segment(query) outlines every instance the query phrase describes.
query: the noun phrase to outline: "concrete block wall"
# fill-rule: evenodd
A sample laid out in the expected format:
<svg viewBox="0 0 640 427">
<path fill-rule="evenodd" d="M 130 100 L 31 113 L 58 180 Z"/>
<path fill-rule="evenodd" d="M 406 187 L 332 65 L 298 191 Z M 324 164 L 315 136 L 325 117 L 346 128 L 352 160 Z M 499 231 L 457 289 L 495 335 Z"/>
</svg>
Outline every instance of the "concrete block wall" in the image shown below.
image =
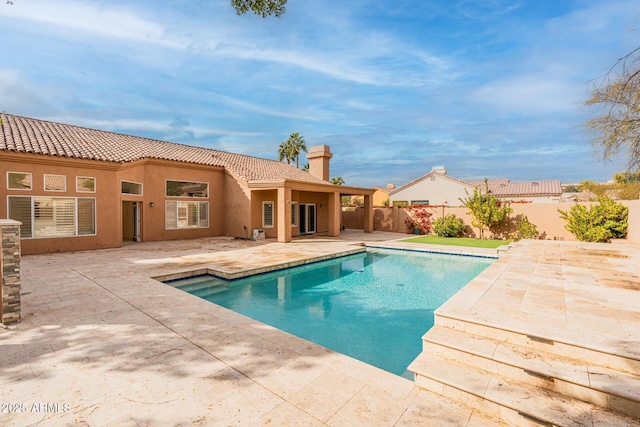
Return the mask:
<svg viewBox="0 0 640 427">
<path fill-rule="evenodd" d="M 529 221 L 537 226 L 538 231 L 546 240 L 557 240 L 576 241 L 575 237 L 565 227 L 566 221 L 559 217 L 558 209 L 565 211 L 570 210 L 574 203 L 511 203 L 510 207 L 515 211 L 510 215 L 513 219 L 519 215 L 526 215 Z M 405 233 L 404 220 L 407 216 L 404 208 L 394 207 L 374 208 L 374 230 Z M 633 200 L 629 201 L 623 200 L 621 203 L 629 208 L 628 232 L 627 239 L 640 244 L 640 200 Z M 468 209 L 464 207 L 432 206 L 427 209 L 432 213 L 432 221 L 447 214 L 454 214 L 465 221 L 474 233 L 478 234 L 478 230 L 471 223 L 472 218 L 468 213 Z M 343 209 L 342 216 L 342 223 L 346 228 L 363 229 L 362 220 L 363 216 L 362 207 L 348 210 Z M 593 203 L 585 203 L 590 206 Z"/>
</svg>

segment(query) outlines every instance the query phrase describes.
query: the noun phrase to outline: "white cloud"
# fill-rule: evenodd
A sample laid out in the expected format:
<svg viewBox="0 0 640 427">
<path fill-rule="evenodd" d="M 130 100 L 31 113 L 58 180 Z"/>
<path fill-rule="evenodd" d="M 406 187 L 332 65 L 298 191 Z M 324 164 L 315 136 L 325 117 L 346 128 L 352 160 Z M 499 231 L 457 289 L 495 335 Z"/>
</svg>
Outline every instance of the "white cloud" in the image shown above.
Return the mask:
<svg viewBox="0 0 640 427">
<path fill-rule="evenodd" d="M 216 16 L 207 17 L 206 23 L 198 17 L 173 15 L 174 21 L 163 22 L 149 18 L 142 9 L 74 0 L 61 0 L 54 2 L 42 0 L 31 0 L 0 9 L 0 16 L 4 18 L 51 25 L 75 35 L 79 32 L 112 39 L 178 49 L 199 56 L 228 57 L 244 61 L 257 61 L 289 65 L 339 80 L 377 86 L 419 86 L 451 75 L 446 72 L 450 68 L 445 60 L 422 50 L 416 46 L 407 46 L 405 42 L 385 33 L 368 29 L 354 28 L 341 21 L 338 29 L 314 32 L 302 49 L 296 45 L 301 28 L 264 33 L 248 27 L 245 21 L 239 21 L 240 25 L 230 26 Z M 388 68 L 392 56 L 401 56 L 403 62 L 413 63 L 418 68 L 413 72 L 399 72 Z M 351 40 L 348 45 L 343 40 Z"/>
<path fill-rule="evenodd" d="M 184 47 L 184 43 L 168 38 L 163 25 L 145 19 L 129 9 L 110 5 L 106 6 L 101 6 L 84 1 L 62 0 L 57 1 L 30 0 L 22 2 L 18 2 L 11 7 L 0 7 L 0 16 L 13 19 L 51 25 L 72 31 L 76 31 L 114 38 L 154 44 L 170 47 Z"/>
<path fill-rule="evenodd" d="M 233 97 L 225 95 L 213 94 L 209 93 L 208 97 L 215 99 L 223 103 L 245 111 L 271 116 L 308 121 L 322 121 L 328 119 L 327 114 L 319 110 L 310 110 L 306 108 L 301 111 L 298 107 L 294 110 L 286 110 L 282 111 L 274 108 L 268 108 L 263 106 L 233 98 Z"/>
<path fill-rule="evenodd" d="M 18 71 L 11 69 L 0 69 L 0 111 L 4 111 L 14 114 L 24 114 L 25 111 L 27 115 L 31 111 L 35 112 L 41 109 L 45 110 L 51 107 L 48 97 L 44 90 L 40 90 L 31 83 Z"/>
<path fill-rule="evenodd" d="M 561 112 L 574 112 L 577 108 L 576 104 L 584 94 L 574 80 L 570 81 L 555 77 L 537 73 L 538 74 L 517 75 L 513 77 L 495 81 L 479 87 L 471 95 L 472 99 L 478 103 L 492 106 L 503 112 L 528 115 L 533 114 Z"/>
<path fill-rule="evenodd" d="M 110 120 L 67 116 L 63 117 L 58 116 L 49 119 L 60 122 L 73 124 L 81 126 L 116 132 L 125 129 L 143 132 L 165 133 L 164 139 L 171 140 L 179 139 L 183 137 L 187 134 L 198 139 L 207 137 L 224 135 L 245 136 L 251 137 L 262 136 L 261 132 L 240 131 L 229 129 L 214 128 L 186 125 L 176 125 L 169 122 L 171 121 L 138 119 L 114 119 Z"/>
<path fill-rule="evenodd" d="M 466 18 L 478 20 L 485 20 L 492 19 L 499 16 L 507 14 L 521 7 L 521 2 L 515 2 L 512 0 L 485 0 L 481 1 L 473 0 L 460 0 L 455 3 L 455 7 L 459 14 L 460 14 Z"/>
</svg>

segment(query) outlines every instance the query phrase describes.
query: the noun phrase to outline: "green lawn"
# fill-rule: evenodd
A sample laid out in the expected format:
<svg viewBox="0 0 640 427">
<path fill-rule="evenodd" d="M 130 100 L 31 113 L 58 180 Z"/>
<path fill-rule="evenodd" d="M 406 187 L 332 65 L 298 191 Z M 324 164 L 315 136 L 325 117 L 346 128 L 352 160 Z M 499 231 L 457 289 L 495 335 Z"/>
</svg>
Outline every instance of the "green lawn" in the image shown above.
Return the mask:
<svg viewBox="0 0 640 427">
<path fill-rule="evenodd" d="M 433 244 L 448 245 L 485 248 L 496 248 L 500 246 L 509 244 L 511 241 L 499 240 L 484 240 L 473 238 L 456 238 L 440 237 L 433 235 L 428 235 L 402 240 L 403 242 L 422 243 Z"/>
</svg>

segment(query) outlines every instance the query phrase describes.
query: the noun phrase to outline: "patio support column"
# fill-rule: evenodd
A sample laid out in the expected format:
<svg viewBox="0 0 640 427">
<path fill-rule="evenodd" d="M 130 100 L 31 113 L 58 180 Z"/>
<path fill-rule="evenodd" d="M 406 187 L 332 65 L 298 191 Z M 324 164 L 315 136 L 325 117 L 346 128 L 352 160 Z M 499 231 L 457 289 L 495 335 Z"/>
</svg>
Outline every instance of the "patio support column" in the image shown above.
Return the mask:
<svg viewBox="0 0 640 427">
<path fill-rule="evenodd" d="M 364 232 L 369 233 L 373 232 L 373 195 L 364 195 L 364 225 L 363 223 Z"/>
<path fill-rule="evenodd" d="M 277 242 L 290 242 L 292 238 L 291 226 L 292 222 L 291 213 L 291 188 L 287 187 L 281 187 L 277 189 Z"/>
<path fill-rule="evenodd" d="M 340 192 L 328 193 L 328 217 L 329 215 L 328 222 L 329 226 L 328 235 L 330 237 L 336 237 L 340 236 L 341 216 L 341 201 Z"/>
<path fill-rule="evenodd" d="M 5 324 L 19 323 L 21 314 L 21 302 L 20 298 L 21 286 L 20 270 L 21 256 L 20 228 L 21 222 L 8 219 L 0 219 L 0 236 L 1 240 L 0 255 L 0 272 L 1 276 L 0 285 L 0 323 Z"/>
</svg>

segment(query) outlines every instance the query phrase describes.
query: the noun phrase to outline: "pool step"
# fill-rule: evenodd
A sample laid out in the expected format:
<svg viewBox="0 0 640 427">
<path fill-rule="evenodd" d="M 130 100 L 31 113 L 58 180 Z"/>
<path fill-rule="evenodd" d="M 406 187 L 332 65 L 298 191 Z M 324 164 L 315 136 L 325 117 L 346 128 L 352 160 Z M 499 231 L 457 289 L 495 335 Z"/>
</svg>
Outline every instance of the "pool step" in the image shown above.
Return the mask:
<svg viewBox="0 0 640 427">
<path fill-rule="evenodd" d="M 527 427 L 552 426 L 581 427 L 586 426 L 600 427 L 621 426 L 640 426 L 640 420 L 602 408 L 596 405 L 527 383 L 518 381 L 440 356 L 423 352 L 412 364 L 410 368 L 416 375 L 416 385 L 427 390 L 437 393 L 445 397 L 461 401 L 490 416 L 510 425 Z"/>
<path fill-rule="evenodd" d="M 208 281 L 203 281 L 180 285 L 178 288 L 193 295 L 197 296 L 201 298 L 206 298 L 212 295 L 229 289 L 229 286 L 225 283 L 215 279 Z"/>
<path fill-rule="evenodd" d="M 510 342 L 483 337 L 435 325 L 423 338 L 423 353 L 440 357 L 469 365 L 508 379 L 530 384 L 543 389 L 558 392 L 566 396 L 588 402 L 592 404 L 640 419 L 640 376 L 630 373 L 596 365 L 590 360 L 563 357 L 543 351 L 517 345 Z"/>
</svg>

